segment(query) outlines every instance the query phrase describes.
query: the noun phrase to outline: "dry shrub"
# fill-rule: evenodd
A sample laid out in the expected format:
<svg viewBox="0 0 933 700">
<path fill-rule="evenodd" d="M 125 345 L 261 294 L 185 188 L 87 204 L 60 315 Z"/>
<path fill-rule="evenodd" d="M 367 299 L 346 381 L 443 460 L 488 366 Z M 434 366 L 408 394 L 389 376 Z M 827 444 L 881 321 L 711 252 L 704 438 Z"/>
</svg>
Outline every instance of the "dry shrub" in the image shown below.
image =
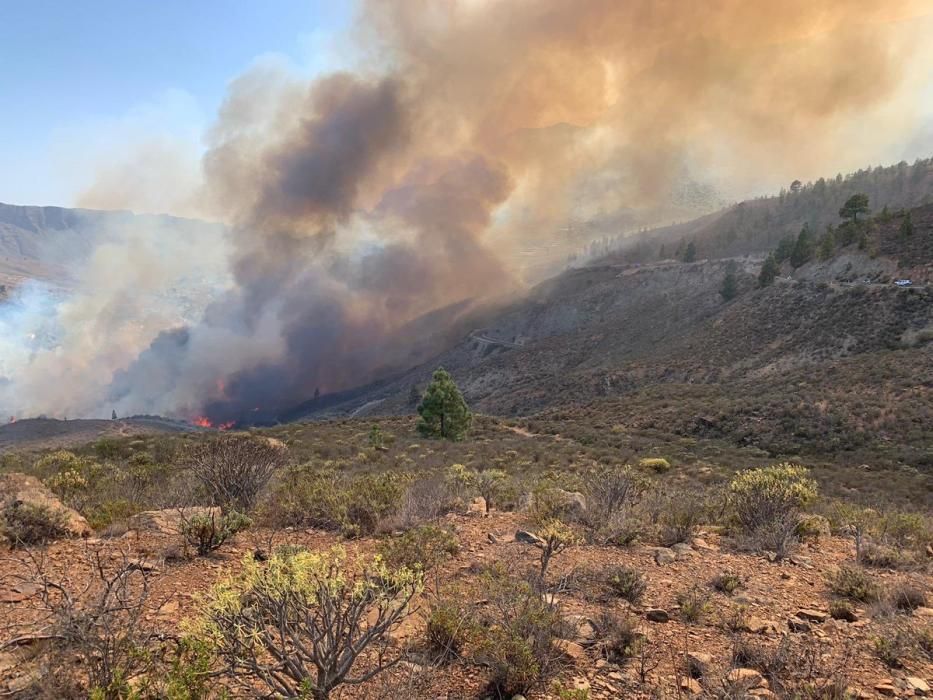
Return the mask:
<svg viewBox="0 0 933 700">
<path fill-rule="evenodd" d="M 837 596 L 861 602 L 873 602 L 879 598 L 879 588 L 868 573 L 858 568 L 844 565 L 827 577 L 830 590 Z"/>
<path fill-rule="evenodd" d="M 14 501 L 5 507 L 0 515 L 0 532 L 7 540 L 12 548 L 43 544 L 63 538 L 68 535 L 66 516 L 63 512 L 44 505 L 38 505 L 18 501 Z"/>
<path fill-rule="evenodd" d="M 645 593 L 647 586 L 644 575 L 635 569 L 620 565 L 607 568 L 602 572 L 600 577 L 607 589 L 615 596 L 628 601 L 634 605 L 639 604 Z"/>
<path fill-rule="evenodd" d="M 433 569 L 448 556 L 456 554 L 459 550 L 459 543 L 457 537 L 451 530 L 433 525 L 424 525 L 412 529 L 400 535 L 385 540 L 380 544 L 379 551 L 389 568 L 399 568 L 404 567 L 426 571 Z"/>
<path fill-rule="evenodd" d="M 186 455 L 185 462 L 188 469 L 198 480 L 207 493 L 211 504 L 248 513 L 256 504 L 260 495 L 274 474 L 286 464 L 287 450 L 283 443 L 267 438 L 242 434 L 219 436 L 194 444 Z"/>
</svg>

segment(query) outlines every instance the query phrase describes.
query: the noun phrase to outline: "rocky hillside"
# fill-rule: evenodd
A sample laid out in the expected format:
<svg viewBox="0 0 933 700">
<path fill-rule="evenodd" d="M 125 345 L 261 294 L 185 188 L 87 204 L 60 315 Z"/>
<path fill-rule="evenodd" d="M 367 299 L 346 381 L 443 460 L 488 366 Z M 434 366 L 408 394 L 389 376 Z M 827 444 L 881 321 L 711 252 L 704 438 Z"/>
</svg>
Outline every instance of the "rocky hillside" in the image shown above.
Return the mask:
<svg viewBox="0 0 933 700">
<path fill-rule="evenodd" d="M 453 373 L 475 410 L 499 415 L 551 417 L 590 406 L 590 413 L 616 415 L 623 427 L 659 420 L 677 435 L 716 435 L 737 444 L 754 446 L 773 454 L 846 452 L 853 461 L 885 451 L 885 460 L 929 469 L 933 464 L 933 354 L 930 343 L 933 338 L 933 206 L 913 210 L 914 233 L 903 239 L 898 218 L 875 225 L 868 243 L 840 247 L 829 260 L 815 259 L 793 271 L 786 263 L 774 285 L 758 288 L 759 257 L 639 264 L 612 257 L 564 274 L 535 288 L 527 297 L 466 336 L 459 344 L 401 377 L 306 415 L 406 413 L 413 410 L 411 386 L 425 387 L 431 371 L 440 364 Z M 739 295 L 727 303 L 720 293 L 728 269 L 735 269 Z M 670 400 L 683 397 L 673 413 L 647 397 L 662 394 Z M 893 281 L 910 276 L 911 287 L 898 287 Z M 638 405 L 637 417 L 622 408 Z M 705 398 L 698 404 L 689 398 L 699 393 Z"/>
</svg>

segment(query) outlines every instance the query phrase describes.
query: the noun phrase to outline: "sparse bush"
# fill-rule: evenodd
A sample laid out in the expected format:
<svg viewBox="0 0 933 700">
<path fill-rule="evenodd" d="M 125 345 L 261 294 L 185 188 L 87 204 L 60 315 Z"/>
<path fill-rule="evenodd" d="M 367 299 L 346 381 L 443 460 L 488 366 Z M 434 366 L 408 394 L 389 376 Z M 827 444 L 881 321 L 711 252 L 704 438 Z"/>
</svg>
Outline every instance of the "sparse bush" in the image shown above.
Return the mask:
<svg viewBox="0 0 933 700">
<path fill-rule="evenodd" d="M 745 586 L 740 576 L 730 571 L 725 571 L 713 577 L 711 584 L 714 589 L 727 595 L 730 595 L 740 588 Z"/>
<path fill-rule="evenodd" d="M 875 542 L 865 542 L 861 545 L 857 560 L 861 564 L 867 566 L 878 568 L 889 568 L 894 569 L 906 566 L 913 560 L 908 554 L 895 548 L 874 543 Z"/>
<path fill-rule="evenodd" d="M 12 548 L 22 546 L 39 545 L 63 538 L 67 535 L 66 518 L 63 512 L 46 506 L 33 504 L 17 501 L 13 501 L 5 507 L 0 515 L 0 532 L 8 541 Z"/>
<path fill-rule="evenodd" d="M 248 512 L 254 507 L 261 493 L 275 472 L 284 466 L 287 458 L 287 451 L 283 443 L 269 438 L 247 435 L 226 435 L 195 443 L 185 458 L 186 465 L 208 494 L 212 505 Z"/>
<path fill-rule="evenodd" d="M 682 492 L 675 492 L 667 498 L 667 505 L 662 512 L 660 518 L 659 541 L 664 547 L 683 542 L 688 542 L 694 536 L 706 513 L 706 505 L 703 499 L 693 494 Z"/>
<path fill-rule="evenodd" d="M 265 517 L 277 526 L 301 526 L 318 528 L 326 530 L 339 530 L 346 524 L 349 495 L 343 479 L 331 467 L 317 468 L 310 464 L 302 464 L 289 469 L 265 508 Z"/>
<path fill-rule="evenodd" d="M 861 602 L 872 602 L 878 599 L 879 595 L 878 587 L 867 573 L 860 569 L 848 566 L 843 566 L 828 576 L 828 584 L 831 591 L 837 596 Z"/>
<path fill-rule="evenodd" d="M 886 597 L 893 605 L 897 610 L 910 613 L 917 609 L 926 605 L 926 595 L 923 589 L 909 583 L 899 583 L 886 591 Z"/>
<path fill-rule="evenodd" d="M 381 520 L 397 513 L 402 503 L 402 498 L 406 492 L 410 479 L 409 475 L 390 472 L 364 475 L 354 479 L 349 483 L 344 531 L 347 536 L 369 535 L 375 533 Z"/>
<path fill-rule="evenodd" d="M 421 575 L 406 569 L 391 571 L 377 559 L 366 565 L 350 566 L 342 549 L 337 548 L 324 552 L 303 552 L 287 557 L 273 556 L 265 565 L 246 558 L 241 575 L 216 586 L 207 598 L 202 616 L 193 627 L 193 637 L 206 643 L 234 678 L 246 677 L 247 682 L 264 684 L 271 694 L 326 700 L 338 685 L 358 683 L 374 676 L 398 661 L 401 651 L 393 649 L 387 634 L 410 614 L 409 603 L 422 588 Z M 365 670 L 353 670 L 360 655 L 369 653 Z"/>
<path fill-rule="evenodd" d="M 853 605 L 850 600 L 843 598 L 839 598 L 831 601 L 829 607 L 830 616 L 834 619 L 852 622 L 857 620 L 857 616 Z"/>
<path fill-rule="evenodd" d="M 933 626 L 926 626 L 915 631 L 918 650 L 926 656 L 928 660 L 933 660 Z"/>
<path fill-rule="evenodd" d="M 914 639 L 908 630 L 901 626 L 895 626 L 886 630 L 880 635 L 874 637 L 872 641 L 873 650 L 878 658 L 886 665 L 892 668 L 901 668 L 905 659 L 910 656 L 914 648 Z"/>
<path fill-rule="evenodd" d="M 711 609 L 710 596 L 709 592 L 705 589 L 699 586 L 693 586 L 687 590 L 682 592 L 677 595 L 677 602 L 680 607 L 680 616 L 685 622 L 692 623 L 699 623 Z"/>
<path fill-rule="evenodd" d="M 431 608 L 426 625 L 426 639 L 431 650 L 438 654 L 441 659 L 446 660 L 458 658 L 473 637 L 475 631 L 471 613 L 463 608 L 460 604 L 448 599 L 439 601 Z"/>
<path fill-rule="evenodd" d="M 600 633 L 598 644 L 599 649 L 606 660 L 613 663 L 621 663 L 636 656 L 645 640 L 644 634 L 639 631 L 638 621 L 630 615 L 618 615 L 608 612 L 603 612 L 596 621 L 596 626 Z"/>
<path fill-rule="evenodd" d="M 611 592 L 616 596 L 624 599 L 635 605 L 639 604 L 646 590 L 647 586 L 644 576 L 635 569 L 624 566 L 615 566 L 606 570 L 603 574 L 603 579 Z"/>
<path fill-rule="evenodd" d="M 477 642 L 477 658 L 488 665 L 491 671 L 491 684 L 500 697 L 509 697 L 526 692 L 551 676 L 561 663 L 561 655 L 554 645 L 555 640 L 561 638 L 565 625 L 557 607 L 546 602 L 530 583 L 510 578 L 498 567 L 484 574 L 484 587 L 489 593 L 490 604 L 482 621 L 485 628 Z"/>
<path fill-rule="evenodd" d="M 251 526 L 252 522 L 248 517 L 236 512 L 230 512 L 218 516 L 213 513 L 195 515 L 185 520 L 182 524 L 182 533 L 187 543 L 195 548 L 199 555 L 204 556 L 218 549 L 230 538 L 239 532 Z"/>
<path fill-rule="evenodd" d="M 425 572 L 434 568 L 446 557 L 458 553 L 459 543 L 455 534 L 449 530 L 433 525 L 424 525 L 410 530 L 399 536 L 387 539 L 380 546 L 379 550 L 387 565 L 393 569 L 405 567 L 413 570 L 417 568 Z"/>
<path fill-rule="evenodd" d="M 645 480 L 628 467 L 603 467 L 588 474 L 584 481 L 584 491 L 586 506 L 583 519 L 587 527 L 597 541 L 624 546 L 631 543 L 640 532 L 640 528 L 634 520 L 633 510 L 645 491 Z"/>
<path fill-rule="evenodd" d="M 536 534 L 545 542 L 541 548 L 540 570 L 539 574 L 542 581 L 544 580 L 549 563 L 553 556 L 565 550 L 569 547 L 579 542 L 579 537 L 571 527 L 558 520 L 552 520 L 541 527 Z"/>
</svg>

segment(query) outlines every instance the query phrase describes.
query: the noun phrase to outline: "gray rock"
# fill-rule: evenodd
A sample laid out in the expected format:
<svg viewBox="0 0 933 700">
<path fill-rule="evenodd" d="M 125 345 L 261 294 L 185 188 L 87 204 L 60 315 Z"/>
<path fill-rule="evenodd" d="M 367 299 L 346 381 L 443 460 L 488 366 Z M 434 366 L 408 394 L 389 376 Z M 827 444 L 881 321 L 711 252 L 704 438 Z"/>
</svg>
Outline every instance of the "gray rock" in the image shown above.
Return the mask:
<svg viewBox="0 0 933 700">
<path fill-rule="evenodd" d="M 811 626 L 809 622 L 800 619 L 796 617 L 792 617 L 788 619 L 788 627 L 792 632 L 801 633 L 807 633 L 811 631 Z"/>
<path fill-rule="evenodd" d="M 667 565 L 677 561 L 677 556 L 673 549 L 660 547 L 662 548 L 656 548 L 654 552 L 654 560 L 657 565 Z"/>
<path fill-rule="evenodd" d="M 678 543 L 673 545 L 670 549 L 675 552 L 678 559 L 690 557 L 696 554 L 696 553 L 690 545 L 685 543 Z"/>
<path fill-rule="evenodd" d="M 535 546 L 542 546 L 546 543 L 542 539 L 533 533 L 528 531 L 520 530 L 515 533 L 515 541 Z"/>
<path fill-rule="evenodd" d="M 646 619 L 652 622 L 665 623 L 670 620 L 669 614 L 666 610 L 658 608 L 651 608 L 646 611 Z"/>
</svg>

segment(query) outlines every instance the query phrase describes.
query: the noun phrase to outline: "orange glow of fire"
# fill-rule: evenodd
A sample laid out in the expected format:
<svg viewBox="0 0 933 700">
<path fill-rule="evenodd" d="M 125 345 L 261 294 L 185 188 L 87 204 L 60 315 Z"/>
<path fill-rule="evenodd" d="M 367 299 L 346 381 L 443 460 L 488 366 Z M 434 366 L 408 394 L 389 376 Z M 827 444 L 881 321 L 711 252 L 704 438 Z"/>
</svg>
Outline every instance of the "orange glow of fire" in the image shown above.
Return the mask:
<svg viewBox="0 0 933 700">
<path fill-rule="evenodd" d="M 234 427 L 236 421 L 230 421 L 216 424 L 208 418 L 204 416 L 197 416 L 190 421 L 192 425 L 204 428 L 215 428 L 222 431 L 228 430 Z"/>
</svg>

